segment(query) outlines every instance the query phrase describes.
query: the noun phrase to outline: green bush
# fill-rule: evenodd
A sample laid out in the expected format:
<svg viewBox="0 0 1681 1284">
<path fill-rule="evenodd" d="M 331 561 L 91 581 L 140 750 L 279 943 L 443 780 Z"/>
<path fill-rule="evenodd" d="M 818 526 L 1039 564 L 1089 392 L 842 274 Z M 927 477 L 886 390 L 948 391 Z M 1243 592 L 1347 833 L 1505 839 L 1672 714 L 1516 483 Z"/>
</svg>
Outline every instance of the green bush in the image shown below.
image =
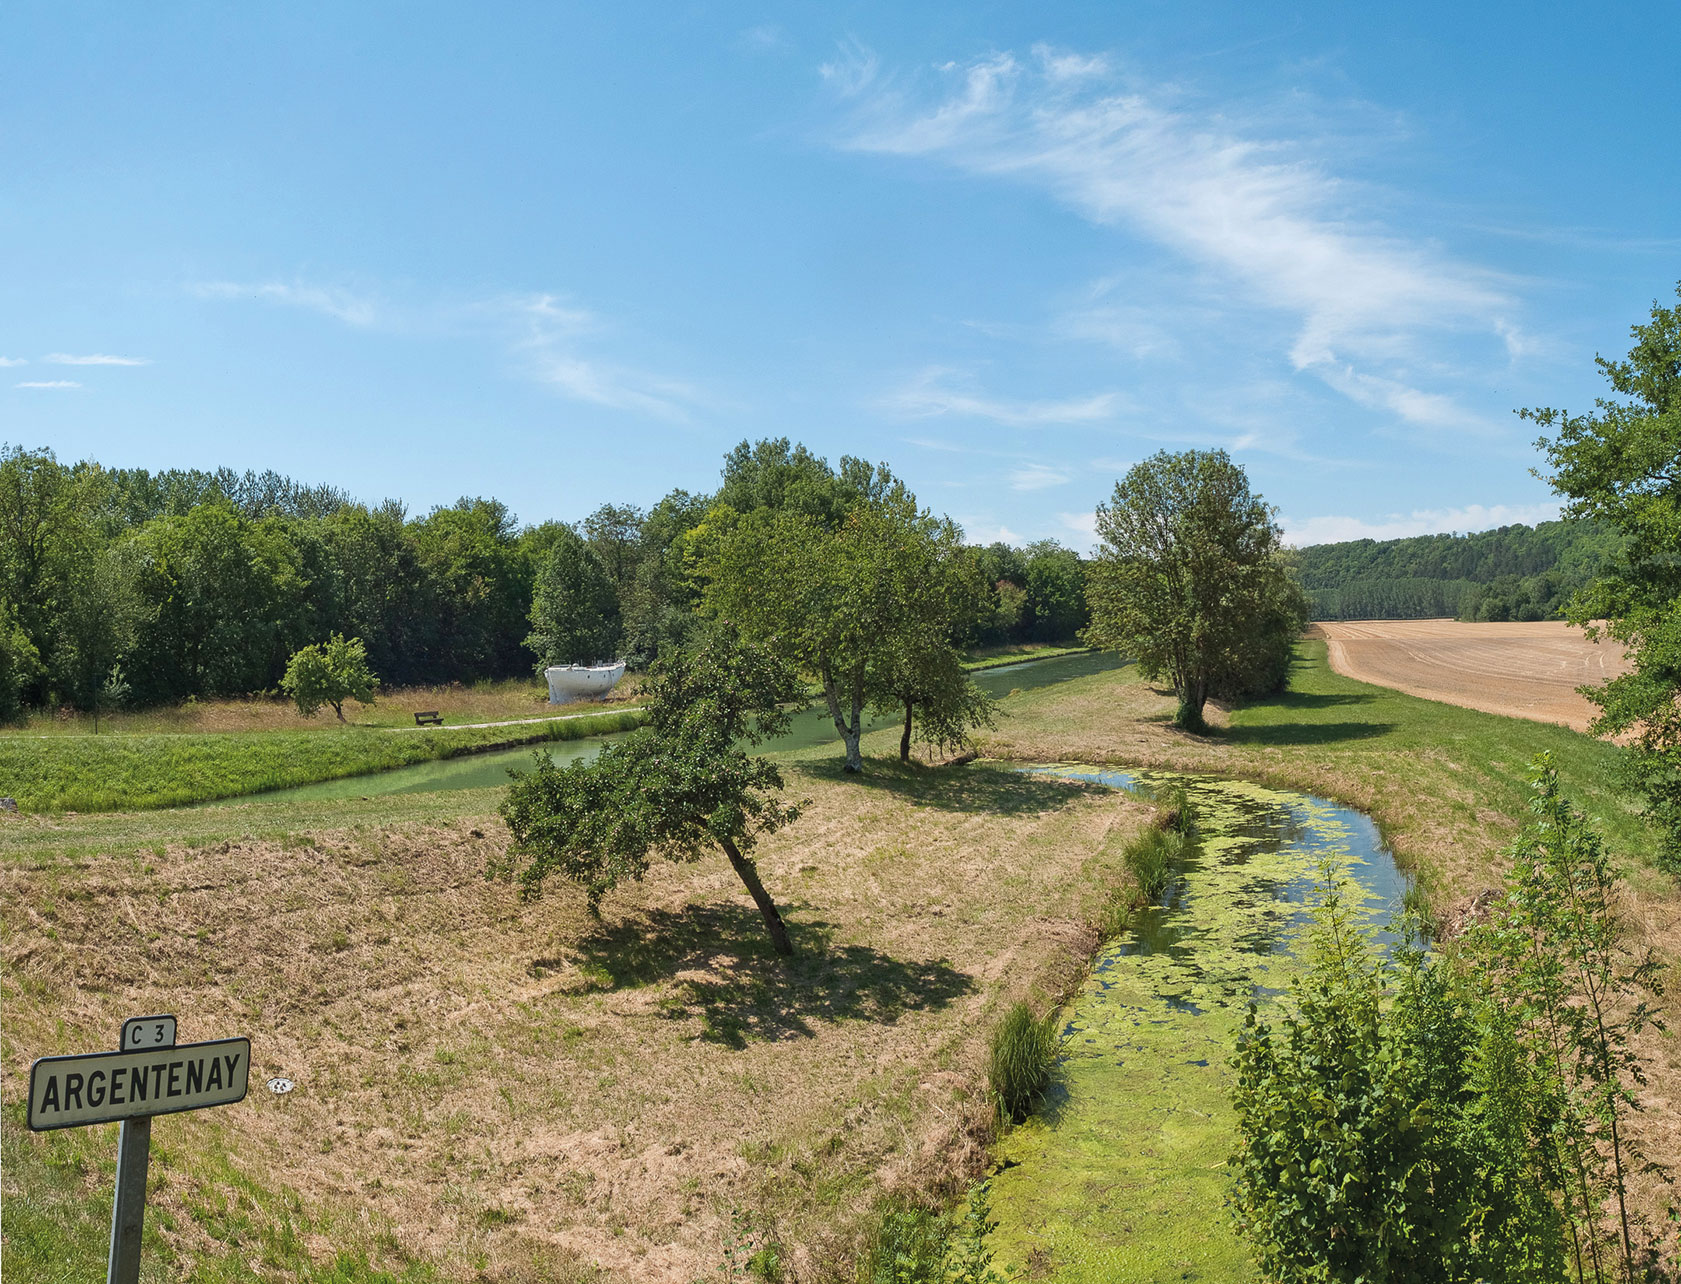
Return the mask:
<svg viewBox="0 0 1681 1284">
<path fill-rule="evenodd" d="M 988 1066 L 988 1080 L 1001 1114 L 1011 1122 L 1022 1122 L 1050 1083 L 1058 1053 L 1054 1011 L 1039 1019 L 1025 1002 L 1018 1002 L 1008 1012 L 993 1035 Z"/>
<path fill-rule="evenodd" d="M 1513 844 L 1504 897 L 1456 945 L 1457 958 L 1406 947 L 1384 958 L 1344 899 L 1332 866 L 1306 954 L 1309 969 L 1276 1022 L 1262 1021 L 1252 1003 L 1232 1062 L 1240 1143 L 1232 1160 L 1234 1212 L 1266 1278 L 1285 1284 L 1321 1284 L 1328 1280 L 1479 1280 L 1494 1284 L 1596 1284 L 1643 1279 L 1658 1242 L 1628 1206 L 1628 1174 L 1653 1171 L 1628 1131 L 1645 1073 L 1635 1040 L 1657 1017 L 1647 998 L 1657 992 L 1659 963 L 1630 939 L 1618 917 L 1619 881 L 1592 826 L 1561 794 L 1550 756 L 1540 755 L 1533 776 L 1533 821 Z"/>
<path fill-rule="evenodd" d="M 1005 1278 L 992 1266 L 993 1254 L 985 1245 L 986 1236 L 997 1226 L 990 1218 L 989 1186 L 984 1182 L 974 1186 L 962 1211 L 944 1214 L 895 1198 L 884 1199 L 876 1205 L 857 1268 L 857 1284 L 1005 1284 Z"/>
</svg>

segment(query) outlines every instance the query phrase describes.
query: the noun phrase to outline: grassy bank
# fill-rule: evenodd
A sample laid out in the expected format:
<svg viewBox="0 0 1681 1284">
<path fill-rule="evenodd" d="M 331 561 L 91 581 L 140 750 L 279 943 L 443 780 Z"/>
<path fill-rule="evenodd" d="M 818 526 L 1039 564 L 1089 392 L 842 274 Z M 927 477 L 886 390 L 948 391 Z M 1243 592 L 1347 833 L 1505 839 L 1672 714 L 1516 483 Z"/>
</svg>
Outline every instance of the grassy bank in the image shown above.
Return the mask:
<svg viewBox="0 0 1681 1284">
<path fill-rule="evenodd" d="M 981 648 L 968 652 L 963 662 L 963 667 L 972 672 L 1035 660 L 1049 659 L 1062 656 L 1087 653 L 1095 649 L 1084 645 L 1069 645 L 1025 643 L 991 648 Z"/>
<path fill-rule="evenodd" d="M 822 751 L 795 758 L 788 768 L 794 796 L 810 800 L 801 821 L 768 841 L 758 859 L 801 953 L 785 965 L 768 951 L 762 923 L 722 857 L 682 866 L 659 862 L 646 883 L 610 897 L 598 923 L 569 891 L 520 902 L 516 888 L 482 878 L 486 857 L 505 841 L 490 792 L 316 804 L 303 831 L 283 839 L 209 836 L 286 825 L 262 804 L 190 812 L 16 819 L 0 826 L 0 852 L 27 833 L 97 850 L 73 856 L 45 841 L 1 860 L 8 1278 L 54 1278 L 41 1233 L 76 1190 L 90 1210 L 63 1233 L 92 1261 L 105 1236 L 111 1132 L 24 1134 L 15 1102 L 30 1057 L 105 1045 L 123 1015 L 157 1009 L 183 1012 L 183 1039 L 251 1032 L 257 1078 L 284 1073 L 300 1086 L 280 1101 L 266 1095 L 190 1120 L 161 1120 L 155 1134 L 169 1154 L 153 1192 L 168 1277 L 214 1279 L 228 1240 L 222 1212 L 236 1210 L 247 1226 L 238 1233 L 268 1279 L 336 1279 L 321 1265 L 342 1249 L 358 1266 L 343 1281 L 600 1279 L 690 1282 L 718 1268 L 733 1214 L 776 1238 L 809 1278 L 850 1251 L 849 1236 L 885 1182 L 914 1191 L 953 1192 L 984 1156 L 986 1038 L 994 1015 L 1019 997 L 1043 1003 L 1077 974 L 1092 939 L 1087 920 L 1122 876 L 1119 849 L 1144 821 L 1144 805 L 1120 795 L 995 768 L 934 771 L 874 763 L 864 783 L 846 779 Z M 307 1247 L 318 1277 L 287 1256 L 287 1234 Z M 174 818 L 199 827 L 193 844 L 167 836 Z"/>
<path fill-rule="evenodd" d="M 29 812 L 108 811 L 169 807 L 356 775 L 503 746 L 580 738 L 637 726 L 642 714 L 632 708 L 539 723 L 470 729 L 445 729 L 406 734 L 359 728 L 255 733 L 65 736 L 0 735 L 0 790 Z"/>
<path fill-rule="evenodd" d="M 454 684 L 382 690 L 374 704 L 346 703 L 346 717 L 353 727 L 414 727 L 413 713 L 424 710 L 439 712 L 447 725 L 541 717 L 559 711 L 549 703 L 546 683 L 527 677 L 468 685 Z M 100 734 L 184 734 L 341 729 L 343 725 L 327 705 L 308 718 L 301 718 L 292 702 L 275 695 L 254 695 L 245 697 L 190 700 L 178 705 L 103 714 L 98 721 Z M 65 709 L 52 712 L 32 711 L 15 730 L 37 735 L 79 735 L 95 733 L 94 716 Z M 604 703 L 616 707 L 635 703 L 640 699 L 641 674 L 626 675 Z"/>
<path fill-rule="evenodd" d="M 1173 696 L 1141 680 L 1135 668 L 1022 693 L 1009 701 L 1009 718 L 981 744 L 989 755 L 1032 761 L 1076 761 L 1219 773 L 1320 794 L 1372 813 L 1403 864 L 1415 871 L 1438 900 L 1452 900 L 1497 884 L 1504 865 L 1500 853 L 1527 817 L 1527 764 L 1541 749 L 1554 753 L 1567 790 L 1593 815 L 1616 850 L 1631 864 L 1637 888 L 1673 899 L 1673 882 L 1651 866 L 1657 839 L 1634 798 L 1616 786 L 1617 748 L 1567 728 L 1471 711 L 1344 678 L 1328 668 L 1323 641 L 1299 643 L 1288 691 L 1226 712 L 1210 709 L 1213 733 L 1195 737 L 1172 728 Z"/>
</svg>

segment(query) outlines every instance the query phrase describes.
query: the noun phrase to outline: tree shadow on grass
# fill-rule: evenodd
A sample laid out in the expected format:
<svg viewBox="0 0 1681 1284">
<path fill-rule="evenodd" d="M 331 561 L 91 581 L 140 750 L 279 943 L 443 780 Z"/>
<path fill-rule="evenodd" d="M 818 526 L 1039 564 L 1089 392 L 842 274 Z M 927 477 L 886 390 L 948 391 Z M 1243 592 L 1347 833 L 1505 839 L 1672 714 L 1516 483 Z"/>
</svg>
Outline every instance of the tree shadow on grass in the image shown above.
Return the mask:
<svg viewBox="0 0 1681 1284">
<path fill-rule="evenodd" d="M 722 903 L 674 909 L 651 909 L 598 927 L 579 942 L 575 958 L 586 974 L 609 979 L 611 988 L 632 988 L 668 980 L 675 981 L 672 995 L 660 1004 L 666 1019 L 700 1019 L 702 1039 L 742 1050 L 750 1040 L 773 1041 L 815 1036 L 817 1026 L 851 1019 L 891 1024 L 906 1012 L 939 1009 L 976 989 L 974 979 L 941 960 L 900 960 L 867 945 L 834 943 L 834 925 L 824 921 L 788 921 L 797 953 L 782 959 L 771 949 L 762 918 L 752 906 Z"/>
<path fill-rule="evenodd" d="M 1233 744 L 1270 746 L 1315 745 L 1383 737 L 1396 729 L 1396 724 L 1375 722 L 1287 722 L 1274 724 L 1230 726 L 1214 734 L 1217 738 Z"/>
<path fill-rule="evenodd" d="M 801 770 L 812 776 L 860 788 L 892 793 L 914 804 L 950 811 L 973 812 L 1008 816 L 1038 814 L 1067 805 L 1078 795 L 1068 781 L 1001 765 L 979 764 L 932 766 L 920 763 L 902 764 L 896 759 L 865 757 L 863 774 L 846 774 L 840 760 L 802 763 Z"/>
</svg>

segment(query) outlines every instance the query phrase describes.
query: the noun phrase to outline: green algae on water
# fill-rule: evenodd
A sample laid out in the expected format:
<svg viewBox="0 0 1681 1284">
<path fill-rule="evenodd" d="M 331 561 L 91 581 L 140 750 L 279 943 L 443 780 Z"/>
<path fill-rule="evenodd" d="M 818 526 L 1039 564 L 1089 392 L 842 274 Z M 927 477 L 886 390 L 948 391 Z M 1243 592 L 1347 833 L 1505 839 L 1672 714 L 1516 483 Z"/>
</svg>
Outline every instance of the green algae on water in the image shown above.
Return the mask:
<svg viewBox="0 0 1681 1284">
<path fill-rule="evenodd" d="M 1176 1280 L 1251 1280 L 1257 1275 L 1227 1211 L 1228 1177 L 1224 1165 L 1236 1142 L 1227 1061 L 1247 1004 L 1285 991 L 1297 970 L 1292 947 L 1305 924 L 1327 859 L 1348 876 L 1348 899 L 1369 917 L 1380 917 L 1398 901 L 1404 886 L 1368 817 L 1331 803 L 1247 782 L 1070 767 L 1045 769 L 1058 775 L 1120 787 L 1184 785 L 1196 808 L 1199 838 L 1163 901 L 1136 914 L 1132 930 L 1101 954 L 1065 1021 L 1059 1079 L 1040 1114 L 1002 1139 L 992 1197 L 999 1261 L 1060 1284 Z"/>
</svg>

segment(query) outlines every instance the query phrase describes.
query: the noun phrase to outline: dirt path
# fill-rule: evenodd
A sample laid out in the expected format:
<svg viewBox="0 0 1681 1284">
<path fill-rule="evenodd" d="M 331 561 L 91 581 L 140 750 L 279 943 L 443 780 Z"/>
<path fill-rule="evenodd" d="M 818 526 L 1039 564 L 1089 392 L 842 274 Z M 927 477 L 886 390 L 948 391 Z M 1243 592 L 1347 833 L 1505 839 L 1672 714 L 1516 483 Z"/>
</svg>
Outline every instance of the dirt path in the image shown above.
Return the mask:
<svg viewBox="0 0 1681 1284">
<path fill-rule="evenodd" d="M 1597 684 L 1628 670 L 1618 643 L 1586 641 L 1579 629 L 1560 621 L 1476 624 L 1438 619 L 1422 620 L 1322 622 L 1314 626 L 1327 640 L 1330 666 L 1344 676 L 1476 710 L 1566 725 L 1585 732 L 1597 709 L 1576 691 L 1583 684 Z"/>
</svg>

